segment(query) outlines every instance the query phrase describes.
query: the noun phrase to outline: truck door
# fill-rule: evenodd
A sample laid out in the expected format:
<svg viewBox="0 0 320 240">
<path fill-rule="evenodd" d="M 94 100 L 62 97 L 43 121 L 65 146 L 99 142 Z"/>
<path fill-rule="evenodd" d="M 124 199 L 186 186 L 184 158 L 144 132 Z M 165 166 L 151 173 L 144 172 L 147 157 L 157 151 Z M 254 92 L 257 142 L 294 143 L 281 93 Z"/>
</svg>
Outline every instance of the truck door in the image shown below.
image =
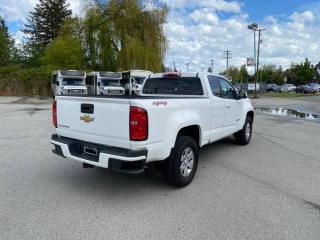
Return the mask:
<svg viewBox="0 0 320 240">
<path fill-rule="evenodd" d="M 226 79 L 220 78 L 220 82 L 221 88 L 222 97 L 224 100 L 225 107 L 224 128 L 225 133 L 229 135 L 229 134 L 234 133 L 236 129 L 237 130 L 239 123 L 240 120 L 241 106 L 240 100 L 238 99 L 237 94 L 233 86 Z"/>
<path fill-rule="evenodd" d="M 219 77 L 209 75 L 208 78 L 209 83 L 211 91 L 211 98 L 210 96 L 211 102 L 211 134 L 210 141 L 214 141 L 223 137 L 224 120 L 225 110 L 225 105 L 224 100 L 222 97 Z"/>
</svg>

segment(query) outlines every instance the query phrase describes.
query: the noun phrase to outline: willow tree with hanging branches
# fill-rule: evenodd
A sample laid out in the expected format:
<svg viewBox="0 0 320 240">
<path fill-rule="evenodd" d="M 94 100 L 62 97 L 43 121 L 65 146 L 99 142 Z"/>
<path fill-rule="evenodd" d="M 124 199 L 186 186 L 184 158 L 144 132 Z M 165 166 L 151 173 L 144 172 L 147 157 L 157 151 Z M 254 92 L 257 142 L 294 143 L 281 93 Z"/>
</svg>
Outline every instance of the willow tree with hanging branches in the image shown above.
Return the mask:
<svg viewBox="0 0 320 240">
<path fill-rule="evenodd" d="M 146 69 L 154 71 L 161 71 L 163 66 L 163 61 L 166 49 L 166 39 L 163 32 L 163 25 L 166 20 L 168 10 L 166 5 L 157 6 L 152 10 L 145 8 L 145 2 L 137 0 L 111 0 L 104 3 L 97 1 L 93 5 L 88 8 L 83 21 L 84 29 L 84 38 L 83 44 L 86 54 L 86 60 L 89 67 L 96 70 L 113 70 L 136 69 Z"/>
</svg>

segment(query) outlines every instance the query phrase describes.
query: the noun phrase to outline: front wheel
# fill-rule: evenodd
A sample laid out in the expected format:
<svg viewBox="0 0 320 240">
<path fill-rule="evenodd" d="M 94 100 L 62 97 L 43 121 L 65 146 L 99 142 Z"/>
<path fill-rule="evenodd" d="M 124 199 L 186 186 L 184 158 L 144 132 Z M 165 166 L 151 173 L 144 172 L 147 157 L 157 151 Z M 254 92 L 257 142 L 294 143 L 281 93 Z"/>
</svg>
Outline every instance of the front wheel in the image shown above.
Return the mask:
<svg viewBox="0 0 320 240">
<path fill-rule="evenodd" d="M 241 145 L 245 145 L 249 144 L 251 139 L 252 133 L 252 125 L 253 121 L 251 117 L 247 115 L 245 123 L 242 129 L 236 133 L 234 135 L 235 138 L 237 143 L 239 143 Z"/>
<path fill-rule="evenodd" d="M 176 187 L 183 187 L 187 185 L 192 181 L 197 169 L 198 161 L 198 147 L 194 139 L 188 136 L 179 136 L 176 141 L 175 146 L 170 156 L 166 161 L 166 165 L 164 171 L 164 176 L 166 181 L 170 184 Z"/>
</svg>

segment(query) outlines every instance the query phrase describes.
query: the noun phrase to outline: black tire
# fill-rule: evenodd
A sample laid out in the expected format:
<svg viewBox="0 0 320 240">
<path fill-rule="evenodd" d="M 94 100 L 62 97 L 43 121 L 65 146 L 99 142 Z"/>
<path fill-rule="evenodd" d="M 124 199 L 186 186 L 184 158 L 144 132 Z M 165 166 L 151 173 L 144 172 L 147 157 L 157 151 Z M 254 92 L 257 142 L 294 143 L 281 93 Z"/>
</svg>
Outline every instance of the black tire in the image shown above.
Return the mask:
<svg viewBox="0 0 320 240">
<path fill-rule="evenodd" d="M 187 186 L 193 179 L 197 169 L 198 161 L 198 147 L 194 139 L 188 136 L 179 136 L 176 141 L 175 146 L 172 151 L 170 157 L 166 160 L 166 164 L 164 170 L 164 177 L 167 182 L 171 185 L 181 188 Z M 185 161 L 182 161 L 183 155 L 188 156 L 193 156 L 193 164 L 191 164 L 192 159 L 191 161 L 184 157 Z"/>
<path fill-rule="evenodd" d="M 253 121 L 251 117 L 247 115 L 245 123 L 242 129 L 236 133 L 234 135 L 236 142 L 241 145 L 245 145 L 249 144 L 251 139 L 252 133 L 252 125 Z M 247 135 L 248 128 L 249 126 L 250 132 L 249 130 L 249 135 Z"/>
</svg>

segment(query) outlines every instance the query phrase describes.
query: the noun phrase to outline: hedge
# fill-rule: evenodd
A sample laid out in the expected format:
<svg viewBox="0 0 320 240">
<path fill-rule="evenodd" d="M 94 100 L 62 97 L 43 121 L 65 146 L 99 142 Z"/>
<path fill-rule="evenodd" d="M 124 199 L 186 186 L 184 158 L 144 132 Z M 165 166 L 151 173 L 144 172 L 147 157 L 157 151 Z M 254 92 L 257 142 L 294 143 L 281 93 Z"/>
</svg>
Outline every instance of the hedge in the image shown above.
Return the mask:
<svg viewBox="0 0 320 240">
<path fill-rule="evenodd" d="M 51 75 L 52 70 L 47 68 L 25 68 L 21 66 L 17 65 L 11 65 L 13 66 L 0 67 L 0 95 L 5 96 L 32 96 L 36 95 L 47 96 L 51 95 L 50 83 Z"/>
</svg>

